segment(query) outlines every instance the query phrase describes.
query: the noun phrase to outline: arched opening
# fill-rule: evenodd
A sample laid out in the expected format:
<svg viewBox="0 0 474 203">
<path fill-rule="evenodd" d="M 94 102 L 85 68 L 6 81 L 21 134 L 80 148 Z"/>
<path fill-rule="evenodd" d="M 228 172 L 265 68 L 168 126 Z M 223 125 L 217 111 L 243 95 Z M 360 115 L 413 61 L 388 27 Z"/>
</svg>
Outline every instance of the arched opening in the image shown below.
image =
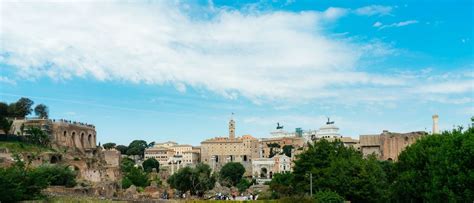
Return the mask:
<svg viewBox="0 0 474 203">
<path fill-rule="evenodd" d="M 217 156 L 215 156 L 215 162 L 218 163 L 219 161 L 219 157 Z"/>
<path fill-rule="evenodd" d="M 76 147 L 76 145 L 75 134 L 77 133 L 73 132 L 72 133 L 71 137 L 72 141 L 72 146 L 75 147 Z"/>
<path fill-rule="evenodd" d="M 247 155 L 244 155 L 243 157 L 243 161 L 245 161 L 246 163 L 247 159 Z"/>
<path fill-rule="evenodd" d="M 273 175 L 273 172 L 270 172 L 269 175 L 270 180 L 271 179 Z"/>
<path fill-rule="evenodd" d="M 60 161 L 61 157 L 59 156 L 53 155 L 50 160 L 50 163 L 53 164 L 58 163 Z"/>
<path fill-rule="evenodd" d="M 81 133 L 80 138 L 81 148 L 84 148 L 84 133 Z"/>
<path fill-rule="evenodd" d="M 387 161 L 392 162 L 392 158 L 388 158 Z"/>
<path fill-rule="evenodd" d="M 90 147 L 92 148 L 94 145 L 92 142 L 92 134 L 89 134 L 88 137 L 88 142 Z"/>
<path fill-rule="evenodd" d="M 267 171 L 269 171 L 265 168 L 261 168 L 260 175 L 261 178 L 266 178 L 267 176 Z"/>
</svg>

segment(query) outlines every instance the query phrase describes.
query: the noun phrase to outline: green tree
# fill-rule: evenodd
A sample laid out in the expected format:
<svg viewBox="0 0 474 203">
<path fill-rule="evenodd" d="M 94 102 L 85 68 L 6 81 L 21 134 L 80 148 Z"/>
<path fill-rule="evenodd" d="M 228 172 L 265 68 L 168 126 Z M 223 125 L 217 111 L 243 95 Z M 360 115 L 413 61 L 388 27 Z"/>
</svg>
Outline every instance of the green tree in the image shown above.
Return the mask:
<svg viewBox="0 0 474 203">
<path fill-rule="evenodd" d="M 474 164 L 474 129 L 471 125 L 467 130 L 463 131 L 461 127 L 450 132 L 444 132 L 440 134 L 425 136 L 410 146 L 399 155 L 398 160 L 395 164 L 395 169 L 398 174 L 392 186 L 392 197 L 393 201 L 402 202 L 462 202 L 474 200 L 474 172 L 473 168 Z"/>
<path fill-rule="evenodd" d="M 5 134 L 9 134 L 12 126 L 13 121 L 10 120 L 5 117 L 0 117 L 0 128 Z"/>
<path fill-rule="evenodd" d="M 223 166 L 219 172 L 220 178 L 220 182 L 224 185 L 232 186 L 236 186 L 240 181 L 242 179 L 244 172 L 245 174 L 245 169 L 243 165 L 241 163 L 235 162 L 229 162 Z"/>
<path fill-rule="evenodd" d="M 121 171 L 125 173 L 130 171 L 132 170 L 130 169 L 135 167 L 135 161 L 127 157 L 122 159 L 120 165 Z"/>
<path fill-rule="evenodd" d="M 285 173 L 278 173 L 274 175 L 269 185 L 271 190 L 275 192 L 275 195 L 277 198 L 294 195 L 294 187 L 293 189 L 294 175 L 291 173 L 287 172 Z"/>
<path fill-rule="evenodd" d="M 206 191 L 213 189 L 215 185 L 216 179 L 216 177 L 212 175 L 211 174 L 212 171 L 209 165 L 201 163 L 200 163 L 196 165 L 196 167 L 192 169 L 191 183 L 191 189 L 190 191 L 192 195 L 197 195 L 200 197 L 202 197 Z"/>
<path fill-rule="evenodd" d="M 31 168 L 29 169 L 25 167 L 25 163 L 19 159 L 19 156 L 15 156 L 16 161 L 14 165 L 8 168 L 0 168 L 0 202 L 13 202 L 25 200 L 35 200 L 43 197 L 41 191 L 49 185 L 58 185 L 73 186 L 75 183 L 75 177 L 74 173 L 64 166 L 41 166 L 37 168 Z"/>
<path fill-rule="evenodd" d="M 295 148 L 291 145 L 284 145 L 282 149 L 282 154 L 284 154 L 289 157 L 293 156 L 292 155 L 292 149 Z"/>
<path fill-rule="evenodd" d="M 35 115 L 39 117 L 40 118 L 48 118 L 49 116 L 49 110 L 47 106 L 43 104 L 38 104 L 34 109 Z"/>
<path fill-rule="evenodd" d="M 116 148 L 116 150 L 120 151 L 120 153 L 125 155 L 128 149 L 128 147 L 123 145 L 118 145 L 114 148 Z"/>
<path fill-rule="evenodd" d="M 149 158 L 142 163 L 142 164 L 144 171 L 149 173 L 150 172 L 151 172 L 154 167 L 158 173 L 159 171 L 159 162 L 154 158 Z"/>
<path fill-rule="evenodd" d="M 245 178 L 242 178 L 238 184 L 235 186 L 238 188 L 239 192 L 243 193 L 244 192 L 251 186 L 251 182 Z"/>
<path fill-rule="evenodd" d="M 316 203 L 340 203 L 344 202 L 344 198 L 339 195 L 338 193 L 331 191 L 317 191 L 315 195 L 315 199 Z"/>
<path fill-rule="evenodd" d="M 101 146 L 105 149 L 111 149 L 115 147 L 117 145 L 114 143 L 109 143 L 111 142 L 107 143 L 106 143 Z"/>
<path fill-rule="evenodd" d="M 16 117 L 20 117 L 23 118 L 30 114 L 32 111 L 32 107 L 34 103 L 33 101 L 27 98 L 20 98 L 14 105 L 14 114 Z"/>
<path fill-rule="evenodd" d="M 8 110 L 8 104 L 4 102 L 0 102 L 0 118 L 5 118 L 9 117 Z"/>
<path fill-rule="evenodd" d="M 68 166 L 54 165 L 43 165 L 39 167 L 38 167 L 31 171 L 32 175 L 35 176 L 39 177 L 43 179 L 46 179 L 49 185 L 54 185 L 72 187 L 76 185 L 75 176 L 76 178 L 76 173 L 70 169 L 69 168 Z"/>
<path fill-rule="evenodd" d="M 193 175 L 192 172 L 192 168 L 191 168 L 187 166 L 187 167 L 182 168 L 175 173 L 171 176 L 169 177 L 167 181 L 170 186 L 175 189 L 184 193 L 190 190 L 191 190 L 191 176 Z"/>
<path fill-rule="evenodd" d="M 281 146 L 277 143 L 271 143 L 266 145 L 270 148 L 270 151 L 269 158 L 271 158 L 277 154 L 280 150 Z"/>
<path fill-rule="evenodd" d="M 344 199 L 354 202 L 375 202 L 384 201 L 386 197 L 388 185 L 385 173 L 378 161 L 373 157 L 367 159 L 363 159 L 362 154 L 352 148 L 345 147 L 341 141 L 330 142 L 324 139 L 309 145 L 307 150 L 298 156 L 298 158 L 295 162 L 294 173 L 294 181 L 293 186 L 296 192 L 303 194 L 308 194 L 310 189 L 309 186 L 310 173 L 312 174 L 313 180 L 313 191 L 326 191 L 328 190 L 333 191 L 344 197 Z"/>
<path fill-rule="evenodd" d="M 197 195 L 202 197 L 206 191 L 210 190 L 214 187 L 216 180 L 215 176 L 211 175 L 211 169 L 207 164 L 200 163 L 194 168 L 189 167 L 185 167 L 181 169 L 170 177 L 167 181 L 170 186 L 184 193 L 188 191 L 193 195 Z"/>
<path fill-rule="evenodd" d="M 127 188 L 131 186 L 129 185 L 125 185 L 130 183 L 138 187 L 145 187 L 149 185 L 150 181 L 149 181 L 147 173 L 144 172 L 141 168 L 131 167 L 130 169 L 125 175 L 122 181 L 122 186 L 123 188 Z"/>
<path fill-rule="evenodd" d="M 144 152 L 145 150 L 148 146 L 146 141 L 142 140 L 135 140 L 131 142 L 128 147 L 126 155 L 138 155 L 142 157 L 144 156 Z"/>
<path fill-rule="evenodd" d="M 26 129 L 26 134 L 27 140 L 31 143 L 44 146 L 48 146 L 50 142 L 50 138 L 49 135 L 39 128 L 37 127 L 30 127 Z"/>
</svg>

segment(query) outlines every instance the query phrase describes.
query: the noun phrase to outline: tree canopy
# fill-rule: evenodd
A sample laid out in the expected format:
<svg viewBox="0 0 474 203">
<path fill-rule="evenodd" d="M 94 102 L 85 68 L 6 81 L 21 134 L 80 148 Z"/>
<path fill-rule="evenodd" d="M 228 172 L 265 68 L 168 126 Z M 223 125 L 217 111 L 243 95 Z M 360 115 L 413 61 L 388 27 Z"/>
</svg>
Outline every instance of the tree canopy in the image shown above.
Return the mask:
<svg viewBox="0 0 474 203">
<path fill-rule="evenodd" d="M 244 167 L 241 163 L 235 162 L 229 162 L 222 167 L 219 172 L 220 176 L 220 181 L 223 185 L 227 185 L 236 186 L 241 180 L 245 172 L 245 168 Z"/>
<path fill-rule="evenodd" d="M 128 149 L 128 147 L 123 145 L 118 145 L 114 148 L 116 148 L 116 150 L 120 151 L 121 154 L 126 154 L 126 153 Z"/>
<path fill-rule="evenodd" d="M 110 143 L 105 143 L 101 146 L 105 149 L 111 149 L 115 147 L 117 145 L 114 143 L 108 142 Z"/>
<path fill-rule="evenodd" d="M 142 163 L 142 164 L 144 171 L 149 173 L 150 172 L 151 172 L 154 167 L 156 170 L 156 172 L 159 172 L 159 162 L 154 158 L 149 158 Z"/>
<path fill-rule="evenodd" d="M 450 132 L 444 132 L 441 134 L 427 136 L 419 140 L 401 153 L 395 165 L 395 169 L 398 173 L 392 186 L 393 200 L 401 202 L 463 202 L 467 200 L 474 200 L 474 128 L 471 127 L 464 131 L 461 127 Z"/>
<path fill-rule="evenodd" d="M 49 116 L 49 110 L 47 106 L 43 104 L 41 104 L 37 105 L 34 109 L 35 115 L 39 117 L 40 118 L 48 118 Z"/>
<path fill-rule="evenodd" d="M 144 152 L 145 150 L 148 146 L 146 141 L 142 140 L 133 140 L 129 145 L 126 154 L 129 155 L 138 155 L 142 157 L 144 156 Z"/>
<path fill-rule="evenodd" d="M 198 163 L 195 168 L 187 167 L 182 168 L 177 172 L 168 178 L 168 183 L 171 187 L 176 189 L 184 193 L 188 191 L 193 195 L 203 196 L 206 191 L 213 189 L 216 181 L 215 177 L 211 175 L 211 169 L 208 165 L 203 163 Z"/>
</svg>

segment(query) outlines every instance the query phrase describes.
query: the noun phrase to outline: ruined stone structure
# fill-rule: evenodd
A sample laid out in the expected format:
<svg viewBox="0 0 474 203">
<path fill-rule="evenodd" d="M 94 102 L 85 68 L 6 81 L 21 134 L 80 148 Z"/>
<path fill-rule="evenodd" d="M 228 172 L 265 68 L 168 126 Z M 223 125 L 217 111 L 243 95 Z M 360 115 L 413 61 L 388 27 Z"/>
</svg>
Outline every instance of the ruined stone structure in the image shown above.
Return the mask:
<svg viewBox="0 0 474 203">
<path fill-rule="evenodd" d="M 428 134 L 424 132 L 396 133 L 385 131 L 379 135 L 360 135 L 360 149 L 364 156 L 367 156 L 371 154 L 375 154 L 379 160 L 398 160 L 398 155 L 408 146 L 414 143 L 422 137 Z"/>
<path fill-rule="evenodd" d="M 270 181 L 274 174 L 279 173 L 289 172 L 292 171 L 292 162 L 291 158 L 286 156 L 287 155 L 275 155 L 274 157 L 270 158 L 259 158 L 252 160 L 252 178 L 255 178 L 259 184 Z"/>
<path fill-rule="evenodd" d="M 304 146 L 305 142 L 304 138 L 300 137 L 292 136 L 294 137 L 284 137 L 266 138 L 262 138 L 259 143 L 260 153 L 260 158 L 270 158 L 270 152 L 273 151 L 278 154 L 282 152 L 284 146 L 288 145 L 293 146 L 292 154 L 292 158 L 296 151 L 301 151 L 303 146 Z M 277 144 L 281 147 L 279 148 L 275 148 L 271 149 L 272 144 Z"/>
<path fill-rule="evenodd" d="M 68 121 L 63 119 L 58 120 L 46 119 L 23 119 L 17 120 L 17 119 L 13 121 L 11 132 L 17 135 L 25 135 L 26 131 L 29 127 L 37 127 L 41 129 L 45 132 L 49 134 L 51 138 L 51 142 L 52 146 L 57 148 L 62 147 L 73 148 L 83 152 L 92 150 L 96 148 L 96 133 L 95 126 L 88 124 L 77 122 Z"/>
<path fill-rule="evenodd" d="M 235 137 L 235 122 L 232 118 L 229 122 L 229 137 L 217 137 L 205 140 L 206 141 L 201 142 L 201 161 L 211 166 L 212 169 L 218 171 L 225 164 L 229 162 L 237 162 L 241 163 L 246 169 L 246 175 L 249 176 L 251 175 L 251 163 L 252 159 L 259 157 L 258 146 L 258 139 L 257 139 L 250 135 L 245 135 L 241 137 Z"/>
</svg>

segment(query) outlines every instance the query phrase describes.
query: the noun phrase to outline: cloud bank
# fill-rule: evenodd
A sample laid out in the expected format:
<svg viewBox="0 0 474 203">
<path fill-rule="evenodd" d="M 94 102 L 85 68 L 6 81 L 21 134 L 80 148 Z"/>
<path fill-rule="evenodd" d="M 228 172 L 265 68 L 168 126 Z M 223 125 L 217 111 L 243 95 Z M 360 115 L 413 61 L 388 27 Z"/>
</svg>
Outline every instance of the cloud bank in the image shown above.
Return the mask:
<svg viewBox="0 0 474 203">
<path fill-rule="evenodd" d="M 333 37 L 325 31 L 324 25 L 346 14 L 347 9 L 331 8 L 324 11 L 309 11 L 301 12 L 237 10 L 210 6 L 196 10 L 193 5 L 182 3 L 161 2 L 119 3 L 108 1 L 104 2 L 58 3 L 36 3 L 4 2 L 2 7 L 1 52 L 0 62 L 14 68 L 22 77 L 48 77 L 58 80 L 68 80 L 76 77 L 89 78 L 103 81 L 116 80 L 137 83 L 175 86 L 178 91 L 184 92 L 189 88 L 204 89 L 231 98 L 244 97 L 257 102 L 264 100 L 291 100 L 296 97 L 304 100 L 322 98 L 339 98 L 353 95 L 356 101 L 370 100 L 385 95 L 384 88 L 405 87 L 411 83 L 405 78 L 360 71 L 359 66 L 365 60 L 388 56 L 393 52 L 381 42 L 360 42 L 347 38 Z M 390 13 L 391 9 L 378 7 L 358 10 L 361 15 L 381 15 Z"/>
</svg>

